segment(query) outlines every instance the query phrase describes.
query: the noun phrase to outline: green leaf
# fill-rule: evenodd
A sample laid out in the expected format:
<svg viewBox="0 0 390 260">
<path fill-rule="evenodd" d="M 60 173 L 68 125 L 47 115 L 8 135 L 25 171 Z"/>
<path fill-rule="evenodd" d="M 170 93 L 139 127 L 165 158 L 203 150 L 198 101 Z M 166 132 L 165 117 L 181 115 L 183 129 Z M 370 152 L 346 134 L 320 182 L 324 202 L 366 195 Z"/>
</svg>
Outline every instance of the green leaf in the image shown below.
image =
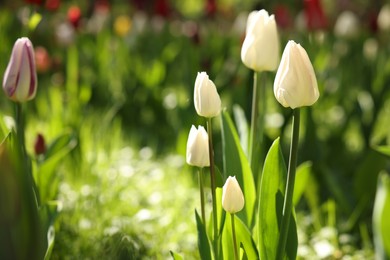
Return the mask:
<svg viewBox="0 0 390 260">
<path fill-rule="evenodd" d="M 374 150 L 378 151 L 378 152 L 390 157 L 390 146 L 377 146 L 373 148 Z"/>
<path fill-rule="evenodd" d="M 77 142 L 76 138 L 73 133 L 67 133 L 60 136 L 50 145 L 45 154 L 45 159 L 39 166 L 39 168 L 35 177 L 37 180 L 37 184 L 39 188 L 42 203 L 52 199 L 55 197 L 56 189 L 59 186 L 54 183 L 59 181 L 58 178 L 55 178 L 56 168 L 57 170 L 58 165 L 65 155 L 66 155 L 76 146 Z"/>
<path fill-rule="evenodd" d="M 258 223 L 258 228 L 260 259 L 276 259 L 280 229 L 282 218 L 283 205 L 287 171 L 281 150 L 279 137 L 277 138 L 272 145 L 267 155 L 264 166 L 263 171 L 260 188 Z M 287 255 L 289 259 L 295 259 L 297 244 L 296 226 L 293 213 L 290 220 L 288 239 L 287 237 Z"/>
<path fill-rule="evenodd" d="M 202 221 L 199 215 L 195 209 L 195 214 L 197 226 L 198 236 L 198 247 L 201 259 L 204 260 L 211 260 L 211 256 L 210 245 L 207 235 L 206 231 L 205 226 L 202 222 Z"/>
<path fill-rule="evenodd" d="M 295 185 L 294 189 L 293 200 L 293 205 L 296 205 L 299 201 L 301 197 L 307 186 L 310 176 L 312 168 L 312 163 L 308 161 L 303 163 L 297 168 L 296 173 Z"/>
<path fill-rule="evenodd" d="M 172 259 L 177 260 L 183 260 L 183 257 L 180 255 L 174 252 L 170 251 L 170 253 L 172 257 Z"/>
<path fill-rule="evenodd" d="M 243 191 L 245 199 L 245 209 L 237 214 L 248 226 L 252 225 L 256 195 L 255 185 L 254 181 L 248 160 L 242 149 L 239 138 L 233 123 L 228 113 L 224 111 L 221 117 L 222 139 L 223 157 L 223 161 L 225 177 L 230 176 L 236 176 L 237 179 Z"/>
<path fill-rule="evenodd" d="M 48 245 L 47 250 L 45 255 L 44 260 L 49 260 L 51 258 L 51 254 L 54 246 L 55 234 L 55 229 L 53 225 L 51 225 L 48 230 L 47 235 L 47 241 Z"/>
<path fill-rule="evenodd" d="M 390 259 L 390 221 L 389 223 L 390 215 L 390 176 L 384 172 L 379 175 L 377 189 L 374 206 L 373 213 L 373 230 L 374 236 L 375 250 L 379 258 L 378 259 Z"/>
<path fill-rule="evenodd" d="M 34 31 L 42 19 L 42 15 L 38 13 L 34 13 L 30 18 L 28 24 L 28 28 L 29 26 L 30 31 Z"/>
<path fill-rule="evenodd" d="M 235 216 L 235 227 L 237 244 L 240 245 L 247 256 L 248 259 L 259 259 L 259 256 L 256 247 L 249 230 L 243 222 L 243 221 L 236 216 Z M 231 222 L 231 218 L 230 213 L 225 222 L 224 229 L 222 235 L 222 243 L 223 259 L 234 259 L 233 245 L 232 236 Z"/>
</svg>

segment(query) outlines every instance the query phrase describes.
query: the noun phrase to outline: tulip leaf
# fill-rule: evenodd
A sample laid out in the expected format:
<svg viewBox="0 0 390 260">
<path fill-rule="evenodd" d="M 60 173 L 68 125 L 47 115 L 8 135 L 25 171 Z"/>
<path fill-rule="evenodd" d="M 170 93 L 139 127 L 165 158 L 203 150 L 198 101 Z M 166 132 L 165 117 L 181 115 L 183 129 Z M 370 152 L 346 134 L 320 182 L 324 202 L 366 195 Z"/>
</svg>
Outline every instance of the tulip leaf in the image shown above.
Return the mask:
<svg viewBox="0 0 390 260">
<path fill-rule="evenodd" d="M 195 214 L 197 226 L 198 238 L 198 247 L 200 256 L 202 260 L 204 259 L 207 260 L 211 260 L 211 255 L 209 239 L 208 239 L 205 226 L 202 221 L 199 215 L 195 209 Z"/>
<path fill-rule="evenodd" d="M 297 205 L 301 197 L 307 186 L 308 182 L 309 181 L 312 167 L 312 163 L 308 161 L 303 163 L 297 168 L 296 173 L 295 184 L 293 198 L 293 205 Z"/>
<path fill-rule="evenodd" d="M 390 146 L 376 146 L 375 148 L 374 146 L 374 150 L 378 151 L 378 152 L 390 157 Z"/>
<path fill-rule="evenodd" d="M 283 205 L 287 171 L 280 146 L 280 140 L 278 137 L 272 145 L 266 157 L 261 180 L 260 189 L 258 223 L 259 248 L 260 254 L 260 259 L 276 259 L 282 217 Z M 290 259 L 295 259 L 297 244 L 297 233 L 293 213 L 290 220 L 288 237 L 287 238 L 287 257 Z"/>
<path fill-rule="evenodd" d="M 174 252 L 170 251 L 170 253 L 172 257 L 173 260 L 183 260 L 183 257 L 180 255 Z"/>
<path fill-rule="evenodd" d="M 223 161 L 225 177 L 230 176 L 236 176 L 237 180 L 239 183 L 243 192 L 245 200 L 245 209 L 236 215 L 241 218 L 247 226 L 252 226 L 254 208 L 256 197 L 256 193 L 254 181 L 248 160 L 241 146 L 237 132 L 231 119 L 228 113 L 224 111 L 221 117 L 222 138 L 223 156 Z"/>
<path fill-rule="evenodd" d="M 237 246 L 240 245 L 247 256 L 248 259 L 259 259 L 259 256 L 256 247 L 249 230 L 243 222 L 243 221 L 236 216 L 234 216 L 235 220 L 235 230 L 236 234 Z M 224 228 L 222 235 L 222 247 L 223 259 L 234 259 L 233 244 L 232 237 L 231 216 L 226 217 Z"/>
<path fill-rule="evenodd" d="M 58 187 L 58 185 L 54 185 L 53 181 L 58 181 L 59 179 L 55 177 L 56 170 L 58 165 L 63 157 L 69 153 L 76 146 L 77 142 L 75 137 L 73 133 L 65 133 L 54 140 L 47 150 L 45 154 L 45 160 L 40 164 L 39 168 L 35 177 L 40 190 L 41 201 L 45 204 L 45 202 L 54 198 L 56 192 L 55 187 Z"/>
<path fill-rule="evenodd" d="M 373 212 L 373 226 L 374 240 L 376 252 L 379 259 L 390 259 L 390 222 L 388 221 L 390 217 L 390 176 L 386 173 L 381 173 L 379 176 Z"/>
</svg>

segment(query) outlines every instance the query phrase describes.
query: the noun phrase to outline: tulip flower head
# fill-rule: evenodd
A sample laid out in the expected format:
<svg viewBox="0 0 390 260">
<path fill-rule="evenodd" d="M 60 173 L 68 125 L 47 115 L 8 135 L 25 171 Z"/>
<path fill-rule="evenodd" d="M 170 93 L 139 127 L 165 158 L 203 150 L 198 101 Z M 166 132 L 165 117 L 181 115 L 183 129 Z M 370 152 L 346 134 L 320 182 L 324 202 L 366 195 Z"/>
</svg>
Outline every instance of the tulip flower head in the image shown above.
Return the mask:
<svg viewBox="0 0 390 260">
<path fill-rule="evenodd" d="M 318 100 L 319 96 L 317 81 L 313 67 L 307 54 L 303 47 L 299 44 L 297 44 L 293 41 L 289 41 L 285 47 L 279 67 L 274 82 L 274 94 L 279 103 L 285 107 L 291 107 L 292 109 L 304 106 L 311 106 Z"/>
<path fill-rule="evenodd" d="M 192 125 L 187 142 L 186 160 L 189 165 L 201 167 L 206 167 L 210 165 L 209 158 L 209 150 L 208 135 L 204 127 L 200 126 L 197 128 L 193 125 Z"/>
<path fill-rule="evenodd" d="M 194 95 L 194 103 L 197 114 L 204 117 L 209 118 L 219 115 L 221 108 L 221 101 L 215 85 L 209 78 L 206 72 L 198 72 L 197 77 L 195 82 Z"/>
<path fill-rule="evenodd" d="M 33 99 L 35 96 L 37 88 L 37 78 L 35 61 L 33 45 L 29 39 L 25 37 L 18 39 L 15 43 L 12 52 L 10 60 L 4 74 L 3 83 L 3 89 L 8 97 L 9 98 L 14 101 L 20 102 L 24 102 Z"/>
<path fill-rule="evenodd" d="M 276 70 L 280 58 L 279 41 L 277 30 L 277 26 L 275 20 L 274 15 L 269 16 L 268 12 L 264 10 L 254 11 L 250 13 L 247 20 L 246 35 L 241 51 L 241 60 L 247 67 L 257 71 L 272 71 Z"/>
<path fill-rule="evenodd" d="M 223 187 L 222 196 L 222 206 L 226 212 L 233 214 L 242 210 L 244 206 L 245 203 L 243 194 L 238 182 L 235 176 L 229 176 L 225 183 Z"/>
</svg>

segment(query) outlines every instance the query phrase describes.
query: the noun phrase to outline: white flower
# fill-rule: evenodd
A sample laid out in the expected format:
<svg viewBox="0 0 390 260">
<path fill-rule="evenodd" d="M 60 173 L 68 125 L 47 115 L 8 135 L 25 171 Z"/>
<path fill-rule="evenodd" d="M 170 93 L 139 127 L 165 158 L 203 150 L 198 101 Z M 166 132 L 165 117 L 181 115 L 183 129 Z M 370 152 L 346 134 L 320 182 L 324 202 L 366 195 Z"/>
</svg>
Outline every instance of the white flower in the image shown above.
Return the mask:
<svg viewBox="0 0 390 260">
<path fill-rule="evenodd" d="M 285 47 L 279 67 L 274 82 L 274 94 L 279 103 L 285 107 L 290 107 L 293 109 L 297 107 L 310 106 L 314 104 L 319 97 L 318 85 L 313 67 L 307 54 L 303 47 L 299 44 L 297 44 L 293 41 L 289 41 Z"/>
<path fill-rule="evenodd" d="M 222 196 L 222 206 L 226 212 L 231 213 L 235 213 L 241 211 L 243 208 L 245 203 L 243 193 L 234 175 L 233 177 L 229 176 L 225 183 L 223 187 Z"/>
<path fill-rule="evenodd" d="M 247 20 L 246 35 L 241 51 L 241 60 L 247 67 L 257 71 L 272 71 L 276 70 L 280 58 L 279 41 L 277 30 L 277 26 L 275 20 L 274 15 L 269 16 L 268 12 L 264 10 L 254 11 L 250 13 Z"/>
<path fill-rule="evenodd" d="M 194 103 L 196 111 L 199 115 L 208 118 L 214 117 L 220 114 L 221 106 L 221 101 L 215 85 L 209 78 L 206 72 L 198 72 L 197 77 L 195 82 L 194 95 Z"/>
<path fill-rule="evenodd" d="M 193 124 L 192 126 L 187 141 L 186 160 L 189 165 L 201 167 L 210 166 L 209 157 L 209 150 L 208 135 L 204 127 L 200 126 L 199 125 L 198 130 Z"/>
<path fill-rule="evenodd" d="M 377 21 L 379 29 L 382 31 L 387 32 L 385 31 L 390 31 L 390 4 L 385 4 L 381 9 L 378 15 Z"/>
<path fill-rule="evenodd" d="M 3 83 L 3 89 L 8 97 L 9 98 L 14 101 L 21 102 L 27 101 L 33 99 L 35 96 L 37 88 L 37 78 L 35 60 L 33 45 L 29 39 L 25 37 L 17 39 L 18 40 L 14 44 L 10 60 L 4 74 Z"/>
<path fill-rule="evenodd" d="M 360 28 L 359 20 L 355 13 L 354 13 L 350 11 L 343 11 L 338 17 L 335 24 L 334 31 L 335 35 L 346 38 L 352 38 L 358 35 Z"/>
</svg>

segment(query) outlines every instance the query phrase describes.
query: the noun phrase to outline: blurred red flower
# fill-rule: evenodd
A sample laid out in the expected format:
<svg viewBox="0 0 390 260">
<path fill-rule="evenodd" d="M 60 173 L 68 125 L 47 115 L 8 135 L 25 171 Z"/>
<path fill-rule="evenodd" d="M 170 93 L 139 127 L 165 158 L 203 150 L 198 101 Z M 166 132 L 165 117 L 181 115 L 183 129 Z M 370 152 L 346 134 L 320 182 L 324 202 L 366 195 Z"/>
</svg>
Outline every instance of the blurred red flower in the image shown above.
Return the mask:
<svg viewBox="0 0 390 260">
<path fill-rule="evenodd" d="M 81 16 L 81 11 L 79 7 L 77 6 L 72 6 L 68 9 L 67 18 L 68 16 L 68 21 L 72 24 L 74 28 L 78 28 L 80 24 Z"/>
<path fill-rule="evenodd" d="M 212 17 L 216 14 L 217 10 L 217 5 L 215 0 L 207 0 L 206 5 L 206 14 L 207 16 Z"/>
<path fill-rule="evenodd" d="M 154 10 L 155 14 L 166 18 L 169 17 L 170 13 L 170 8 L 169 1 L 167 0 L 156 0 L 154 4 Z"/>
<path fill-rule="evenodd" d="M 34 151 L 36 155 L 40 155 L 45 153 L 46 151 L 46 147 L 45 140 L 42 134 L 39 133 L 36 137 L 34 145 Z"/>
<path fill-rule="evenodd" d="M 311 30 L 326 29 L 328 24 L 327 19 L 323 10 L 320 0 L 304 0 L 304 8 L 307 26 L 308 29 Z"/>
<path fill-rule="evenodd" d="M 46 9 L 50 11 L 54 11 L 58 10 L 59 6 L 60 8 L 61 0 L 46 0 L 45 7 Z"/>
<path fill-rule="evenodd" d="M 42 5 L 43 1 L 44 0 L 25 0 L 25 2 L 29 4 Z"/>
<path fill-rule="evenodd" d="M 289 28 L 292 24 L 292 20 L 290 12 L 288 7 L 282 4 L 280 4 L 275 7 L 274 13 L 277 24 L 280 28 L 285 29 Z"/>
</svg>

